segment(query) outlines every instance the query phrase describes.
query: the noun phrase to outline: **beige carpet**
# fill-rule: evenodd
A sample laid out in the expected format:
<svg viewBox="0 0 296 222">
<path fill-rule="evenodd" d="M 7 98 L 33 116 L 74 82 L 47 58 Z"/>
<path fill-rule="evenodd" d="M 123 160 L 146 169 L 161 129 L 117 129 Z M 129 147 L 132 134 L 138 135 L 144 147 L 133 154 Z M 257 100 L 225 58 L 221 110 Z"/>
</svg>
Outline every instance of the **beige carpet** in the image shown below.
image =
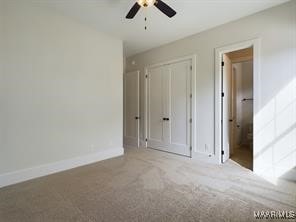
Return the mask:
<svg viewBox="0 0 296 222">
<path fill-rule="evenodd" d="M 190 159 L 158 151 L 147 149 L 126 149 L 126 154 L 122 157 L 111 159 L 94 164 L 0 189 L 0 222 L 7 222 L 17 221 L 22 222 L 37 222 L 58 221 L 62 222 L 89 221 L 126 222 L 141 221 L 153 221 L 157 222 L 166 221 L 203 221 L 207 222 L 216 221 L 256 221 L 253 216 L 253 211 L 264 210 L 296 210 L 296 185 L 292 183 L 285 183 L 275 186 L 254 175 L 248 170 L 231 161 L 221 166 L 197 162 Z"/>
</svg>

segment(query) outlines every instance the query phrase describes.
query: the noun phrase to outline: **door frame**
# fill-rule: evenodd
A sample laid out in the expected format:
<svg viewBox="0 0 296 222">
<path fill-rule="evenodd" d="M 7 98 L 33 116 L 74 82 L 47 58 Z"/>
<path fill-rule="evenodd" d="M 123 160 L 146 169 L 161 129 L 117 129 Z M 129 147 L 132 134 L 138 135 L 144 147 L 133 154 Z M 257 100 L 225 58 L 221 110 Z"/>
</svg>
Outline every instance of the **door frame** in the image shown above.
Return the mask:
<svg viewBox="0 0 296 222">
<path fill-rule="evenodd" d="M 148 70 L 152 68 L 165 65 L 169 65 L 175 63 L 187 60 L 191 60 L 192 67 L 191 78 L 191 92 L 192 96 L 191 103 L 191 116 L 192 120 L 191 127 L 191 133 L 190 137 L 191 147 L 190 157 L 192 157 L 193 153 L 193 152 L 197 152 L 196 143 L 196 110 L 196 101 L 197 95 L 196 86 L 197 68 L 196 70 L 197 62 L 197 55 L 195 54 L 191 54 L 193 55 L 184 56 L 158 63 L 151 64 L 144 67 L 145 78 L 144 91 L 144 133 L 145 147 L 148 148 L 147 146 L 148 128 L 148 80 L 147 75 L 148 77 Z"/>
<path fill-rule="evenodd" d="M 222 150 L 223 152 L 222 141 L 223 136 L 222 129 L 222 112 L 221 108 L 222 102 L 222 87 L 221 89 L 222 83 L 222 71 L 221 66 L 223 54 L 251 47 L 253 47 L 253 100 L 254 98 L 253 105 L 253 126 L 255 126 L 254 116 L 255 112 L 259 108 L 261 103 L 260 98 L 259 90 L 260 86 L 260 57 L 261 39 L 257 38 L 253 39 L 237 43 L 236 43 L 221 47 L 215 49 L 215 130 L 214 134 L 215 154 L 216 156 L 217 154 L 219 163 L 223 163 L 223 159 Z M 255 142 L 255 134 L 253 139 Z"/>
<path fill-rule="evenodd" d="M 125 143 L 126 137 L 127 139 L 126 132 L 127 121 L 126 118 L 126 78 L 128 74 L 133 74 L 137 75 L 138 78 L 137 97 L 138 104 L 137 109 L 138 117 L 141 118 L 140 113 L 140 72 L 139 70 L 135 70 L 135 71 L 126 72 L 124 75 L 124 110 L 124 114 L 123 118 L 124 122 L 124 127 L 123 131 L 124 141 Z M 141 147 L 140 146 L 140 119 L 137 119 L 137 148 Z M 130 146 L 131 145 L 125 144 L 123 145 L 128 146 Z"/>
</svg>

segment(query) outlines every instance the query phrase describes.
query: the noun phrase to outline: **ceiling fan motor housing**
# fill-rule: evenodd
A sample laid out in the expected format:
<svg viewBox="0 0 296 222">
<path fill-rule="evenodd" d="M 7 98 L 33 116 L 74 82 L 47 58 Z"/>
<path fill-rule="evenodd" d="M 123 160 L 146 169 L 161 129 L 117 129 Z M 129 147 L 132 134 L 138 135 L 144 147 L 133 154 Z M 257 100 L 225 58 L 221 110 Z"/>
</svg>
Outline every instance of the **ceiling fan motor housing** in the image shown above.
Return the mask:
<svg viewBox="0 0 296 222">
<path fill-rule="evenodd" d="M 176 11 L 169 6 L 161 0 L 137 0 L 137 1 L 132 7 L 126 16 L 127 19 L 133 19 L 142 6 L 144 8 L 154 6 L 159 9 L 159 10 L 170 18 L 171 18 L 176 15 Z"/>
<path fill-rule="evenodd" d="M 149 7 L 150 7 L 154 5 L 156 1 L 157 0 L 139 0 L 137 1 L 138 3 L 141 7 L 146 7 L 144 8 Z"/>
</svg>

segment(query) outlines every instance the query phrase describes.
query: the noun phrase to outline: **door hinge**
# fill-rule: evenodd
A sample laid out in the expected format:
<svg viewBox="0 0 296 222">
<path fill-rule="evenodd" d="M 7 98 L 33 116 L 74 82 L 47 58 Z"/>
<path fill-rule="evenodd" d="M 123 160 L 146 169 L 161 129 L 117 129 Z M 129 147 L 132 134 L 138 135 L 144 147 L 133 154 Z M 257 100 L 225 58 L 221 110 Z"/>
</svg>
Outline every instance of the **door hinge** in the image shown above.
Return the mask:
<svg viewBox="0 0 296 222">
<path fill-rule="evenodd" d="M 221 97 L 225 97 L 223 96 L 225 95 L 223 91 L 221 94 Z"/>
<path fill-rule="evenodd" d="M 145 141 L 147 142 L 148 140 L 146 137 Z"/>
<path fill-rule="evenodd" d="M 147 73 L 145 76 L 146 80 L 148 77 Z"/>
<path fill-rule="evenodd" d="M 225 64 L 223 60 L 221 63 L 221 66 L 225 66 L 223 65 Z"/>
<path fill-rule="evenodd" d="M 191 72 L 193 68 L 191 64 L 190 67 Z"/>
<path fill-rule="evenodd" d="M 192 98 L 192 94 L 190 94 L 190 98 Z"/>
<path fill-rule="evenodd" d="M 224 150 L 223 151 L 222 149 L 221 154 L 224 155 Z"/>
<path fill-rule="evenodd" d="M 192 123 L 192 118 L 190 118 L 189 122 Z"/>
<path fill-rule="evenodd" d="M 190 151 L 192 151 L 192 146 L 190 146 Z"/>
</svg>

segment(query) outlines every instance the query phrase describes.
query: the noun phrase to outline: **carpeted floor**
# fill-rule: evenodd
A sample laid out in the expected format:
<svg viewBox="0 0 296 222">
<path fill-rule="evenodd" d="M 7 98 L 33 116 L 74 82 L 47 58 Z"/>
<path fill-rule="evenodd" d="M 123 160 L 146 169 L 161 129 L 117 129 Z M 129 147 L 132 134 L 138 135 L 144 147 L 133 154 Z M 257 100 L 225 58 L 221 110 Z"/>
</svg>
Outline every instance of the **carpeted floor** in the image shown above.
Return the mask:
<svg viewBox="0 0 296 222">
<path fill-rule="evenodd" d="M 139 221 L 171 222 L 176 221 L 203 221 L 207 222 L 216 221 L 260 221 L 253 218 L 254 211 L 263 210 L 296 210 L 296 184 L 284 182 L 278 185 L 271 184 L 256 176 L 250 171 L 240 166 L 231 160 L 223 165 L 214 165 L 198 162 L 187 158 L 149 149 L 126 149 L 126 154 L 121 157 L 112 159 L 26 182 L 0 189 L 0 222 L 7 222 L 17 221 L 22 222 L 41 222 L 56 221 L 63 222 L 88 221 L 92 222 L 97 221 L 117 222 L 124 221 L 128 222 Z"/>
</svg>

